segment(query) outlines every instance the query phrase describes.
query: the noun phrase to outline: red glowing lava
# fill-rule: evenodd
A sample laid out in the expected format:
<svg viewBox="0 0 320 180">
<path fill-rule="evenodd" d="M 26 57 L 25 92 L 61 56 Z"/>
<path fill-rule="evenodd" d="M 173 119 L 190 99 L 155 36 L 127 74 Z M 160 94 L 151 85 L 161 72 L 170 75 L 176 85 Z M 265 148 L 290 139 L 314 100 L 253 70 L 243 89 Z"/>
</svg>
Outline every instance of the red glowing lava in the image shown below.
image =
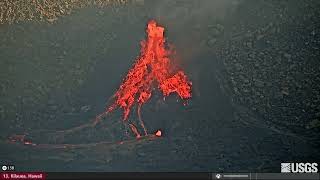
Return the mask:
<svg viewBox="0 0 320 180">
<path fill-rule="evenodd" d="M 157 89 L 162 93 L 164 97 L 168 96 L 172 93 L 177 93 L 181 99 L 186 99 L 191 98 L 191 90 L 192 84 L 182 70 L 176 70 L 174 63 L 172 60 L 173 51 L 166 48 L 164 34 L 164 27 L 159 26 L 153 19 L 148 24 L 146 29 L 147 35 L 147 39 L 141 42 L 141 50 L 140 55 L 136 60 L 133 66 L 129 71 L 116 93 L 112 97 L 112 102 L 103 113 L 99 114 L 89 123 L 85 124 L 69 129 L 55 132 L 60 138 L 70 133 L 81 130 L 88 127 L 93 127 L 110 113 L 119 108 L 123 110 L 123 121 L 127 122 L 130 112 L 135 105 L 137 106 L 137 113 L 139 120 L 139 122 L 144 131 L 144 137 L 140 134 L 137 127 L 133 123 L 129 123 L 129 126 L 132 132 L 136 137 L 138 139 L 158 137 L 162 136 L 161 129 L 154 133 L 156 134 L 148 135 L 148 134 L 141 117 L 141 106 L 151 98 L 153 92 Z M 83 145 L 63 144 L 36 144 L 26 140 L 24 135 L 15 135 L 9 138 L 9 142 L 14 143 L 22 143 L 25 145 L 29 145 L 48 148 L 84 147 Z M 122 141 L 118 144 L 122 144 L 129 141 Z"/>
<path fill-rule="evenodd" d="M 158 131 L 154 134 L 158 137 L 161 137 L 162 135 L 162 134 L 161 130 L 156 130 Z"/>
<path fill-rule="evenodd" d="M 140 55 L 133 66 L 130 70 L 114 96 L 114 102 L 106 109 L 108 113 L 118 108 L 123 109 L 123 121 L 127 120 L 131 110 L 136 103 L 138 107 L 137 109 L 140 122 L 145 134 L 148 134 L 141 119 L 140 110 L 142 105 L 148 101 L 152 95 L 152 91 L 157 87 L 162 92 L 164 96 L 168 96 L 172 93 L 177 93 L 181 99 L 186 99 L 191 97 L 191 88 L 192 84 L 188 79 L 184 72 L 181 70 L 174 72 L 173 63 L 170 58 L 173 52 L 165 47 L 164 29 L 165 28 L 157 25 L 156 21 L 150 20 L 147 26 L 147 39 L 141 42 L 141 46 L 142 46 Z M 138 138 L 139 135 L 135 132 L 137 132 L 135 127 L 131 128 Z"/>
</svg>

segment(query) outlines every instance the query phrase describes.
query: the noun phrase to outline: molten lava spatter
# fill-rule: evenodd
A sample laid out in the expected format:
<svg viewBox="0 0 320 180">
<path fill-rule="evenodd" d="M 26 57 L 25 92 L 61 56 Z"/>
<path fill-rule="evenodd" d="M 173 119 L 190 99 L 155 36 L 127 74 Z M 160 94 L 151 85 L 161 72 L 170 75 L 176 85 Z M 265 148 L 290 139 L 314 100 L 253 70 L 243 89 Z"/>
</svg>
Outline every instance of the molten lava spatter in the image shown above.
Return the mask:
<svg viewBox="0 0 320 180">
<path fill-rule="evenodd" d="M 130 70 L 119 88 L 113 96 L 113 101 L 110 106 L 107 107 L 105 111 L 98 115 L 90 122 L 70 129 L 58 131 L 50 134 L 57 135 L 57 139 L 62 138 L 66 135 L 89 127 L 93 127 L 111 112 L 118 108 L 123 109 L 123 121 L 127 121 L 131 110 L 137 104 L 137 111 L 139 122 L 144 130 L 144 134 L 149 136 L 141 136 L 137 128 L 133 123 L 129 123 L 129 126 L 132 132 L 138 139 L 160 137 L 163 135 L 161 130 L 156 131 L 155 134 L 148 135 L 147 131 L 142 120 L 140 111 L 143 104 L 147 102 L 151 97 L 154 90 L 159 89 L 165 97 L 170 95 L 172 93 L 177 93 L 181 99 L 186 99 L 191 98 L 191 88 L 192 84 L 182 70 L 176 70 L 172 60 L 170 59 L 174 52 L 165 48 L 164 28 L 160 26 L 152 19 L 147 26 L 147 39 L 141 42 L 142 47 L 139 58 L 136 61 Z M 85 147 L 96 146 L 100 143 L 87 144 L 87 146 L 83 144 L 36 144 L 26 139 L 26 135 L 14 135 L 9 137 L 8 142 L 13 143 L 20 143 L 24 145 L 29 145 L 46 148 L 56 148 Z M 130 143 L 132 142 L 129 140 L 117 142 L 119 143 L 117 144 Z M 101 144 L 105 144 L 107 142 L 101 142 Z"/>
<path fill-rule="evenodd" d="M 123 117 L 123 121 L 127 120 L 132 107 L 137 103 L 138 109 L 138 114 L 140 122 L 144 130 L 144 134 L 148 134 L 141 119 L 140 110 L 142 105 L 147 102 L 150 98 L 154 89 L 157 88 L 162 92 L 165 97 L 175 92 L 179 95 L 181 99 L 186 99 L 191 97 L 191 86 L 192 84 L 188 79 L 184 72 L 181 70 L 174 72 L 173 63 L 170 59 L 170 55 L 174 52 L 165 48 L 164 28 L 160 26 L 152 19 L 147 26 L 147 39 L 141 42 L 142 49 L 139 57 L 128 73 L 120 87 L 114 95 L 114 102 L 106 109 L 108 113 L 118 108 L 122 108 L 124 112 Z M 135 132 L 136 136 L 141 136 L 137 133 L 136 128 L 130 128 Z"/>
</svg>

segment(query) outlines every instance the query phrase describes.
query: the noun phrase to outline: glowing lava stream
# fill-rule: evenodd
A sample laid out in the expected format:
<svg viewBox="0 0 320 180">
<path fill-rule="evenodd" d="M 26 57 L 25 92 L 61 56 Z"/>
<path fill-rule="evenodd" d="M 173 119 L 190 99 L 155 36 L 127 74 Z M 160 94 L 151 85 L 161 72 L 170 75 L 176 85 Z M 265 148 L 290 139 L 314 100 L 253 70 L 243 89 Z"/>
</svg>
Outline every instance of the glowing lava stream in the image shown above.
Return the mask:
<svg viewBox="0 0 320 180">
<path fill-rule="evenodd" d="M 158 89 L 162 92 L 165 97 L 172 93 L 176 93 L 183 99 L 191 98 L 191 87 L 192 83 L 188 80 L 184 72 L 181 70 L 174 72 L 173 63 L 169 58 L 174 53 L 170 50 L 165 49 L 164 27 L 158 26 L 154 20 L 150 20 L 147 26 L 147 40 L 141 42 L 141 52 L 139 57 L 133 66 L 129 71 L 126 77 L 113 97 L 114 101 L 110 106 L 106 108 L 106 113 L 111 112 L 117 108 L 122 108 L 124 112 L 123 115 L 123 119 L 125 122 L 128 118 L 132 107 L 136 104 L 138 105 L 137 111 L 140 123 L 144 131 L 144 134 L 147 135 L 147 131 L 142 120 L 140 111 L 143 104 L 147 102 L 152 95 L 153 88 L 157 85 Z M 141 136 L 133 124 L 129 124 L 131 129 L 137 137 Z"/>
<path fill-rule="evenodd" d="M 152 20 L 148 22 L 146 32 L 147 30 L 147 39 L 141 42 L 141 50 L 140 55 L 128 73 L 117 91 L 112 97 L 112 102 L 110 106 L 108 106 L 104 112 L 98 115 L 89 123 L 78 126 L 67 130 L 57 131 L 61 135 L 65 135 L 65 134 L 80 130 L 87 127 L 93 127 L 103 119 L 106 116 L 110 113 L 119 108 L 123 109 L 123 121 L 126 123 L 130 114 L 131 109 L 137 104 L 137 112 L 140 124 L 144 131 L 144 136 L 149 135 L 141 117 L 141 106 L 150 99 L 154 90 L 158 88 L 164 97 L 168 96 L 172 93 L 177 93 L 181 99 L 186 99 L 191 98 L 191 90 L 192 84 L 182 70 L 176 70 L 172 60 L 170 60 L 170 56 L 174 53 L 172 50 L 166 49 L 164 34 L 164 28 L 157 25 L 156 21 Z M 137 138 L 142 137 L 135 125 L 129 122 L 129 126 Z M 159 138 L 162 134 L 159 129 L 154 136 Z M 21 140 L 14 138 L 10 142 L 16 142 Z M 24 144 L 37 145 L 31 142 L 24 142 Z"/>
</svg>

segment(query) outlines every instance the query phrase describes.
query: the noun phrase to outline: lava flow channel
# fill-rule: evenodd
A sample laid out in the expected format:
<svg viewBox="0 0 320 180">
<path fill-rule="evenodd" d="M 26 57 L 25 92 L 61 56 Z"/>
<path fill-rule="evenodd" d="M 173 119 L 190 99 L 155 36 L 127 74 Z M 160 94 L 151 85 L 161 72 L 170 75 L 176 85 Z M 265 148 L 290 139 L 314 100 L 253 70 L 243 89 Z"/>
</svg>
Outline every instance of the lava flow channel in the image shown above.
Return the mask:
<svg viewBox="0 0 320 180">
<path fill-rule="evenodd" d="M 141 50 L 140 55 L 126 76 L 119 88 L 114 95 L 112 104 L 106 108 L 106 114 L 118 108 L 123 109 L 123 122 L 128 119 L 132 107 L 136 105 L 138 106 L 137 111 L 141 126 L 144 130 L 145 135 L 147 135 L 147 131 L 142 121 L 140 112 L 142 105 L 150 99 L 153 91 L 157 88 L 161 91 L 164 97 L 168 96 L 172 93 L 177 93 L 181 99 L 186 99 L 191 98 L 191 92 L 192 82 L 188 80 L 186 74 L 181 70 L 175 70 L 173 62 L 170 57 L 173 53 L 173 51 L 165 47 L 164 27 L 157 25 L 156 21 L 152 20 L 148 22 L 146 31 L 147 33 L 147 39 L 141 42 Z M 141 137 L 134 125 L 130 124 L 131 130 L 135 133 L 137 137 Z"/>
</svg>

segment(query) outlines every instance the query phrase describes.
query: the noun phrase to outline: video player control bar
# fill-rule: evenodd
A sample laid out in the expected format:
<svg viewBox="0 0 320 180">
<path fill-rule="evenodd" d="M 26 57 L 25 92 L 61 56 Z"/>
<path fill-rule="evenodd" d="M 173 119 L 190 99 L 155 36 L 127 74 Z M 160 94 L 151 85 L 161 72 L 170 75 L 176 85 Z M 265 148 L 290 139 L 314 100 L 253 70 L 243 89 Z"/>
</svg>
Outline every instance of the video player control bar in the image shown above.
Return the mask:
<svg viewBox="0 0 320 180">
<path fill-rule="evenodd" d="M 9 171 L 7 172 L 0 172 L 0 180 L 5 179 L 7 180 L 12 179 L 37 179 L 41 180 L 48 179 L 89 179 L 93 180 L 98 179 L 121 179 L 144 180 L 157 179 L 161 180 L 165 179 L 182 180 L 194 179 L 201 180 L 277 180 L 299 180 L 319 180 L 319 173 L 305 173 L 301 174 L 293 173 L 190 173 L 154 173 L 146 172 L 148 173 L 138 172 L 132 172 L 128 173 L 120 172 L 115 173 L 93 172 L 43 172 L 23 172 Z"/>
</svg>

